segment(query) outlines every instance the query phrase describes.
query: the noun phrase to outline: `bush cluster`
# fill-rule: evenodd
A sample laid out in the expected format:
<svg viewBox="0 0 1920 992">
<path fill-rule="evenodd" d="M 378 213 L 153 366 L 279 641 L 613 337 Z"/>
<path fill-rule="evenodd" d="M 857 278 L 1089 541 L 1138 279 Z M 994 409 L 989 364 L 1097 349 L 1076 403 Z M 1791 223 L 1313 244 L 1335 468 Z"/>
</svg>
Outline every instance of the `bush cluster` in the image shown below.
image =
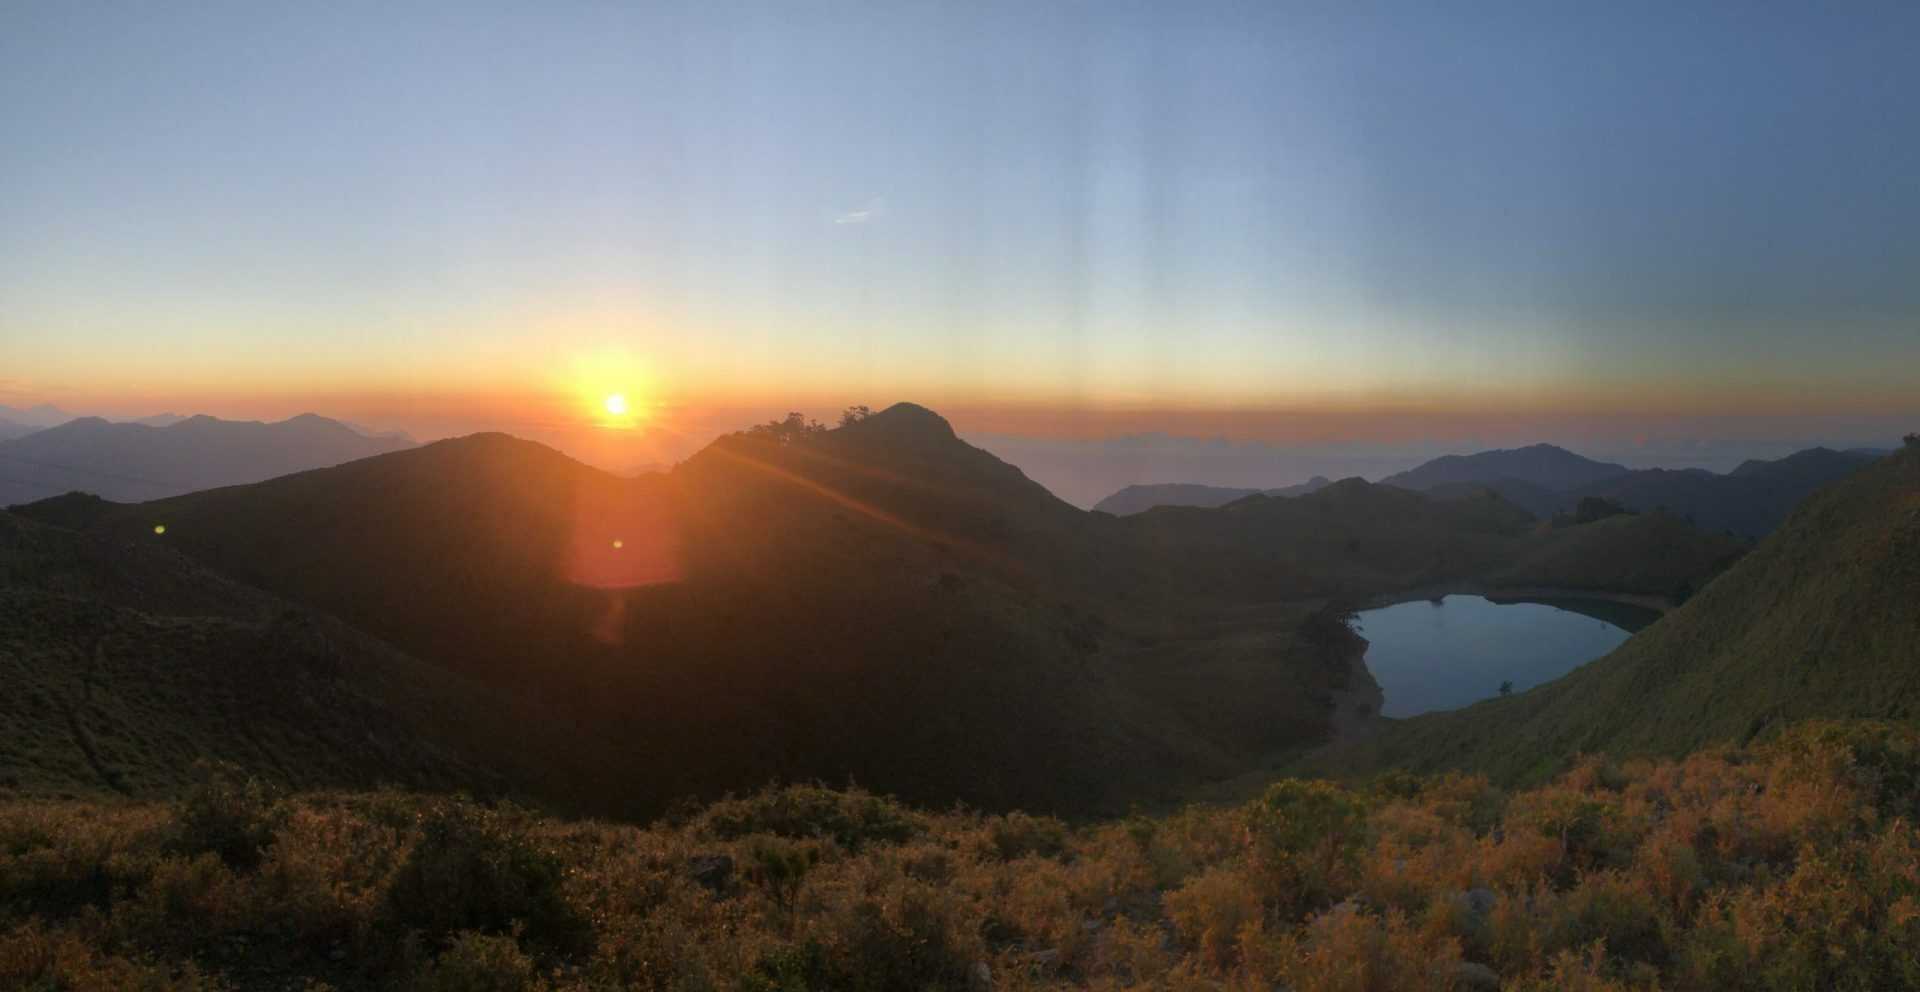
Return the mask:
<svg viewBox="0 0 1920 992">
<path fill-rule="evenodd" d="M 814 990 L 1120 988 L 1349 990 L 1434 989 L 1886 989 L 1920 987 L 1920 735 L 1893 724 L 1807 725 L 1759 748 L 1705 751 L 1673 762 L 1589 760 L 1546 787 L 1508 795 L 1478 777 L 1389 775 L 1362 785 L 1282 780 L 1250 802 L 1074 826 L 1040 815 L 918 812 L 855 789 L 775 788 L 648 827 L 556 820 L 509 807 L 394 793 L 276 797 L 228 775 L 174 804 L 16 802 L 0 807 L 0 988 L 181 990 L 260 987 L 581 992 L 617 989 Z"/>
</svg>

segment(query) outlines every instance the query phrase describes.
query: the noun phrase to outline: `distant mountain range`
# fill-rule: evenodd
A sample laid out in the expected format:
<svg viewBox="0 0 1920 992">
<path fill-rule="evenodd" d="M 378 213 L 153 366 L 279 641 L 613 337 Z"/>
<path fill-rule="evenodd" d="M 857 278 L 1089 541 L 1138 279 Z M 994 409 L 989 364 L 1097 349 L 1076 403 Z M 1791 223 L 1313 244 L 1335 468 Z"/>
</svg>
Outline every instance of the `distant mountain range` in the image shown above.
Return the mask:
<svg viewBox="0 0 1920 992">
<path fill-rule="evenodd" d="M 1816 490 L 1872 462 L 1880 453 L 1813 448 L 1776 460 L 1748 460 L 1725 475 L 1698 469 L 1629 469 L 1620 465 L 1595 461 L 1544 443 L 1520 449 L 1441 458 L 1381 481 L 1386 484 L 1443 494 L 1477 486 L 1489 489 L 1543 518 L 1575 510 L 1582 499 L 1598 496 L 1639 512 L 1662 510 L 1689 520 L 1704 530 L 1757 538 L 1771 532 L 1799 502 Z"/>
<path fill-rule="evenodd" d="M 73 415 L 50 404 L 40 404 L 35 406 L 24 408 L 16 408 L 0 405 L 0 420 L 23 427 L 38 429 L 54 426 L 74 419 Z"/>
<path fill-rule="evenodd" d="M 1550 491 L 1571 490 L 1631 472 L 1625 465 L 1595 461 L 1550 444 L 1536 444 L 1524 448 L 1488 451 L 1470 455 L 1450 455 L 1434 459 L 1408 471 L 1395 474 L 1380 480 L 1382 484 L 1422 491 L 1445 485 L 1462 483 L 1483 484 L 1504 480 L 1512 480 Z"/>
<path fill-rule="evenodd" d="M 1331 480 L 1323 476 L 1316 476 L 1305 483 L 1273 489 L 1220 487 L 1194 484 L 1157 484 L 1128 486 L 1099 501 L 1092 509 L 1121 516 L 1143 512 L 1157 506 L 1177 506 L 1212 507 L 1224 505 L 1249 496 L 1261 494 L 1280 497 L 1290 497 L 1312 493 L 1331 484 Z"/>
<path fill-rule="evenodd" d="M 290 473 L 335 464 L 413 446 L 401 437 L 370 437 L 328 418 L 307 414 L 274 423 L 221 420 L 206 416 L 149 418 L 167 423 L 162 427 L 139 423 L 113 423 L 97 417 L 83 417 L 0 442 L 0 505 L 30 502 L 69 491 L 84 491 L 117 501 L 153 499 L 222 486 L 254 482 Z"/>
<path fill-rule="evenodd" d="M 1573 511 L 1585 497 L 1601 497 L 1638 512 L 1664 511 L 1688 519 L 1704 530 L 1756 539 L 1771 531 L 1807 495 L 1871 462 L 1883 452 L 1865 449 L 1842 451 L 1816 447 L 1777 460 L 1749 460 L 1725 475 L 1699 469 L 1631 469 L 1619 464 L 1593 460 L 1554 445 L 1538 444 L 1524 448 L 1445 456 L 1382 479 L 1380 483 L 1452 499 L 1485 489 L 1543 519 Z M 1155 505 L 1217 506 L 1250 495 L 1255 491 L 1191 485 L 1128 486 L 1096 506 L 1117 514 L 1136 513 Z"/>
<path fill-rule="evenodd" d="M 27 408 L 16 408 L 0 405 L 0 442 L 27 435 L 65 422 L 73 418 L 68 414 L 51 405 L 43 404 Z"/>
</svg>

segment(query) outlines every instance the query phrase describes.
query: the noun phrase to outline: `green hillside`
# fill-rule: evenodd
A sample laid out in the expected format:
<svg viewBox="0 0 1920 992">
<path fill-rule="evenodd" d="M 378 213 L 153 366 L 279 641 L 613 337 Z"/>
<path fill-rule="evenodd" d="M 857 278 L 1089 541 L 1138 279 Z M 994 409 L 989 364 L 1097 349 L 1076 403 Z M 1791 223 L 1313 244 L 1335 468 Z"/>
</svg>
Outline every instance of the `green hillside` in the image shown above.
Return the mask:
<svg viewBox="0 0 1920 992">
<path fill-rule="evenodd" d="M 1340 721 L 1368 711 L 1375 690 L 1349 645 L 1302 634 L 1318 605 L 1446 584 L 1490 585 L 1518 567 L 1535 583 L 1665 593 L 1687 578 L 1701 581 L 1721 551 L 1685 526 L 1634 524 L 1583 543 L 1584 528 L 1544 531 L 1521 509 L 1486 491 L 1446 499 L 1351 479 L 1293 499 L 1259 495 L 1214 510 L 1166 507 L 1122 519 L 1072 508 L 996 457 L 966 444 L 933 412 L 906 403 L 828 431 L 793 420 L 722 438 L 670 472 L 623 480 L 507 435 L 478 435 L 258 483 L 129 506 L 69 496 L 21 509 L 36 519 L 83 529 L 109 546 L 179 551 L 217 573 L 329 614 L 454 676 L 546 708 L 534 731 L 566 759 L 546 780 L 549 797 L 579 797 L 607 815 L 653 816 L 679 796 L 710 796 L 775 780 L 859 781 L 919 801 L 1084 813 L 1162 802 L 1260 766 L 1273 754 L 1325 741 Z"/>
<path fill-rule="evenodd" d="M 520 760 L 533 758 L 506 705 L 355 630 L 208 573 L 165 548 L 105 542 L 0 512 L 0 770 L 0 785 L 21 794 L 162 796 L 177 793 L 202 759 L 239 765 L 283 786 L 313 788 L 388 784 L 501 792 L 527 780 Z"/>
<path fill-rule="evenodd" d="M 1583 524 L 1541 528 L 1530 543 L 1517 554 L 1512 564 L 1494 573 L 1495 584 L 1512 587 L 1549 587 L 1577 591 L 1648 594 L 1682 601 L 1745 554 L 1749 546 L 1726 535 L 1705 533 L 1679 517 L 1666 513 L 1620 514 Z"/>
<path fill-rule="evenodd" d="M 1910 445 L 1808 498 L 1781 528 L 1682 606 L 1610 654 L 1556 681 L 1517 696 L 1406 721 L 1383 731 L 1363 745 L 1323 759 L 1333 767 L 1465 768 L 1485 771 L 1505 780 L 1538 781 L 1583 752 L 1679 754 L 1710 742 L 1751 740 L 1798 718 L 1851 716 L 1912 719 L 1920 715 L 1920 446 Z"/>
<path fill-rule="evenodd" d="M 1237 774 L 1264 752 L 1326 735 L 1331 693 L 1348 680 L 1352 666 L 1297 652 L 1293 630 L 1307 610 L 1281 607 L 1224 635 L 1193 639 L 1172 653 L 1164 641 L 1134 635 L 1180 627 L 1170 619 L 1136 623 L 1110 603 L 1109 590 L 1166 581 L 1102 517 L 1064 505 L 1009 465 L 959 441 L 940 417 L 905 405 L 839 430 L 790 438 L 762 432 L 724 438 L 669 474 L 619 480 L 534 444 L 486 434 L 270 481 L 128 507 L 67 500 L 27 508 L 122 543 L 176 548 L 215 570 L 333 614 L 451 672 L 553 707 L 579 741 L 586 782 L 565 781 L 566 793 L 593 795 L 601 812 L 649 816 L 675 799 L 786 779 L 858 780 L 926 801 L 1085 811 L 1159 797 L 1169 783 Z"/>
</svg>

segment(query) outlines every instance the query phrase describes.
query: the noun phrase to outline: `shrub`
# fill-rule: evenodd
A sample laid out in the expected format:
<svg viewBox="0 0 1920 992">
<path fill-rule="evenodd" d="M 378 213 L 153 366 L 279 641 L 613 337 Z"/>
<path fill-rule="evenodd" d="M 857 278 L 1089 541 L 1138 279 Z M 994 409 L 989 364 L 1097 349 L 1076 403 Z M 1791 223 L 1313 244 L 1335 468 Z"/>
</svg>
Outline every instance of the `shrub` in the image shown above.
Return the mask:
<svg viewBox="0 0 1920 992">
<path fill-rule="evenodd" d="M 1790 774 L 1803 781 L 1844 784 L 1858 790 L 1883 817 L 1920 818 L 1920 733 L 1909 727 L 1878 721 L 1818 721 L 1803 724 L 1784 732 L 1775 747 L 1786 759 Z"/>
<path fill-rule="evenodd" d="M 466 932 L 455 937 L 448 946 L 417 978 L 414 985 L 417 992 L 527 992 L 537 986 L 534 963 L 521 950 L 512 936 Z"/>
<path fill-rule="evenodd" d="M 1223 970 L 1237 961 L 1241 934 L 1248 926 L 1258 926 L 1262 918 L 1261 898 L 1244 873 L 1225 866 L 1215 866 L 1164 897 L 1166 915 L 1184 939 L 1197 946 L 1204 960 L 1216 970 Z"/>
<path fill-rule="evenodd" d="M 818 785 L 766 789 L 749 797 L 724 799 L 714 804 L 695 822 L 696 830 L 717 839 L 730 840 L 758 833 L 797 839 L 827 839 L 852 852 L 873 843 L 896 844 L 912 838 L 924 829 L 921 819 L 890 800 L 855 789 L 836 791 Z"/>
<path fill-rule="evenodd" d="M 1564 786 L 1557 785 L 1543 788 L 1516 798 L 1509 807 L 1506 818 L 1511 829 L 1531 831 L 1556 842 L 1559 853 L 1559 871 L 1555 877 L 1560 881 L 1570 881 L 1576 871 L 1602 863 L 1608 854 L 1608 817 L 1611 809 L 1606 803 Z"/>
<path fill-rule="evenodd" d="M 461 931 L 502 933 L 519 926 L 530 940 L 563 949 L 579 947 L 588 935 L 586 922 L 561 895 L 564 868 L 556 853 L 537 846 L 507 815 L 463 801 L 441 802 L 423 817 L 416 842 L 392 879 L 386 903 L 395 921 L 439 941 Z"/>
<path fill-rule="evenodd" d="M 121 902 L 114 908 L 114 928 L 126 939 L 151 946 L 186 949 L 205 945 L 218 937 L 242 928 L 250 921 L 244 888 L 230 867 L 210 851 L 188 859 L 174 857 L 161 860 L 135 898 Z"/>
<path fill-rule="evenodd" d="M 45 918 L 63 918 L 90 908 L 105 911 L 117 894 L 123 894 L 144 884 L 158 859 L 162 836 L 172 835 L 172 817 L 164 809 L 114 809 L 78 804 L 23 803 L 8 808 L 0 823 L 0 907 L 19 907 Z"/>
<path fill-rule="evenodd" d="M 173 849 L 185 855 L 212 853 L 237 870 L 256 868 L 267 845 L 271 842 L 276 824 L 275 794 L 266 784 L 231 765 L 206 762 L 196 765 L 196 780 L 176 806 L 177 838 Z"/>
<path fill-rule="evenodd" d="M 774 903 L 783 909 L 789 909 L 807 873 L 817 858 L 817 852 L 805 844 L 771 838 L 756 838 L 749 849 L 747 861 L 747 876 L 763 890 Z"/>
<path fill-rule="evenodd" d="M 1294 911 L 1330 901 L 1344 883 L 1349 882 L 1364 842 L 1366 805 L 1359 797 L 1329 782 L 1285 779 L 1271 785 L 1259 800 L 1245 808 L 1244 824 L 1252 869 L 1266 878 L 1269 898 Z"/>
<path fill-rule="evenodd" d="M 1549 917 L 1543 941 L 1546 951 L 1579 950 L 1601 943 L 1612 957 L 1659 966 L 1667 963 L 1668 951 L 1663 930 L 1664 914 L 1650 893 L 1620 872 L 1601 872 L 1584 877 L 1578 886 L 1561 898 Z"/>
<path fill-rule="evenodd" d="M 984 827 L 985 838 L 992 855 L 1004 861 L 1010 861 L 1029 856 L 1057 857 L 1066 847 L 1068 833 L 1066 825 L 1056 818 L 1042 816 L 1038 817 L 1015 811 L 1006 815 L 987 818 Z"/>
<path fill-rule="evenodd" d="M 46 931 L 37 921 L 30 921 L 23 926 L 0 935 L 0 988 L 56 992 L 214 992 L 221 984 L 203 977 L 191 961 L 181 966 L 140 963 L 104 954 L 74 933 Z"/>
<path fill-rule="evenodd" d="M 970 964 L 985 955 L 978 936 L 982 920 L 958 897 L 947 890 L 888 871 L 878 864 L 861 864 L 828 881 L 809 886 L 807 900 L 812 911 L 797 937 L 802 957 L 791 961 L 806 984 L 773 987 L 862 992 L 888 992 L 898 989 L 964 988 Z"/>
<path fill-rule="evenodd" d="M 1389 992 L 1394 989 L 1451 988 L 1452 969 L 1459 961 L 1458 946 L 1450 940 L 1424 937 L 1397 914 L 1389 914 L 1384 920 L 1343 907 L 1313 918 L 1301 933 L 1284 935 L 1266 944 L 1256 968 L 1262 976 L 1279 979 L 1296 992 Z"/>
</svg>

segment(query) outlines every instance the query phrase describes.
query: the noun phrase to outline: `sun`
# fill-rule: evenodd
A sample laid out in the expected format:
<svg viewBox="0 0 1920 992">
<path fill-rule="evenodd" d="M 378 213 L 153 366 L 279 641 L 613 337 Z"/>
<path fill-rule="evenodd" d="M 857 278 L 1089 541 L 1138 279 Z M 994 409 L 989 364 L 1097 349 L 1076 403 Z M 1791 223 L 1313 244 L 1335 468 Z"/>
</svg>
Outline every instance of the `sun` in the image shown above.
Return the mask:
<svg viewBox="0 0 1920 992">
<path fill-rule="evenodd" d="M 624 394 L 616 393 L 605 396 L 603 406 L 606 412 L 613 416 L 624 416 L 628 411 L 628 403 Z"/>
</svg>

